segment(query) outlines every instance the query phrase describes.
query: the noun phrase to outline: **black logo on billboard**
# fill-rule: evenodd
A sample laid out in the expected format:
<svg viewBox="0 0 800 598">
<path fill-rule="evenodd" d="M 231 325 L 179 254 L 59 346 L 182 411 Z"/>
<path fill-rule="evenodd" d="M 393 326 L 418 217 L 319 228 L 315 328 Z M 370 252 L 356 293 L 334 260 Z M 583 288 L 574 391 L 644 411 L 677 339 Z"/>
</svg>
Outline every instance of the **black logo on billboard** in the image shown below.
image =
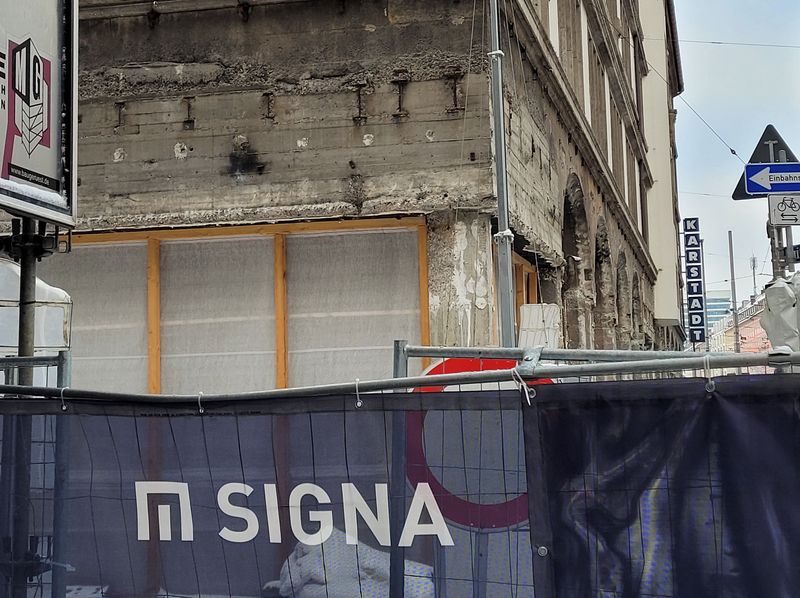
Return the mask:
<svg viewBox="0 0 800 598">
<path fill-rule="evenodd" d="M 22 139 L 22 145 L 29 156 L 45 139 L 45 133 L 49 128 L 50 63 L 41 56 L 30 38 L 12 49 L 10 57 L 11 71 L 10 82 L 14 93 L 19 101 L 19 105 L 15 111 L 14 120 Z"/>
<path fill-rule="evenodd" d="M 6 110 L 6 53 L 0 50 L 0 109 Z"/>
</svg>

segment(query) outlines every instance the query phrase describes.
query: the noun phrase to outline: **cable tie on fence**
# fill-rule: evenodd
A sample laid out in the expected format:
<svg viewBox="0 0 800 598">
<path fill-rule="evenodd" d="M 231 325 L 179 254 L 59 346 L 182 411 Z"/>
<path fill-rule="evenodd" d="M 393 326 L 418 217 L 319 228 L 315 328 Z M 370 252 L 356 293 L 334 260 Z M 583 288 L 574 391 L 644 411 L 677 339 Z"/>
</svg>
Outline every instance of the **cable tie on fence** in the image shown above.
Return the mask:
<svg viewBox="0 0 800 598">
<path fill-rule="evenodd" d="M 201 402 L 203 396 L 203 392 L 201 391 L 199 392 L 198 393 L 197 401 L 198 407 L 198 411 L 200 415 L 204 414 L 205 410 Z"/>
<path fill-rule="evenodd" d="M 706 383 L 705 387 L 706 391 L 710 393 L 715 391 L 715 383 L 712 378 L 710 364 L 710 355 L 706 354 L 703 359 L 705 378 L 706 376 Z"/>
<path fill-rule="evenodd" d="M 62 387 L 60 391 L 61 409 L 63 411 L 67 411 L 67 406 L 65 402 L 64 395 L 65 390 L 66 390 L 70 387 Z"/>
<path fill-rule="evenodd" d="M 359 382 L 360 382 L 359 378 L 356 378 L 355 381 L 356 404 L 356 408 L 360 408 L 363 406 L 363 402 L 360 397 L 359 388 Z"/>
<path fill-rule="evenodd" d="M 518 389 L 524 396 L 528 406 L 532 406 L 531 401 L 531 390 L 515 367 L 512 371 L 512 379 L 517 383 Z"/>
</svg>

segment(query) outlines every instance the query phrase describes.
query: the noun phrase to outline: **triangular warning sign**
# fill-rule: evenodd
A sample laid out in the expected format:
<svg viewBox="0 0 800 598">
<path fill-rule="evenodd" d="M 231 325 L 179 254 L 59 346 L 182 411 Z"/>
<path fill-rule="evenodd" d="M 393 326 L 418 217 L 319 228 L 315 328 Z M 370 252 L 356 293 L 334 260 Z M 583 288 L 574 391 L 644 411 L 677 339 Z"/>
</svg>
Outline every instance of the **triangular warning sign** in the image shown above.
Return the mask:
<svg viewBox="0 0 800 598">
<path fill-rule="evenodd" d="M 768 125 L 765 130 L 749 161 L 750 164 L 777 162 L 781 161 L 780 152 L 785 151 L 786 155 L 785 162 L 798 162 L 798 160 L 773 125 Z M 761 198 L 767 197 L 767 195 L 751 195 L 745 192 L 745 178 L 743 173 L 732 195 L 733 200 L 743 200 Z M 774 142 L 772 155 L 770 151 L 770 142 Z"/>
</svg>

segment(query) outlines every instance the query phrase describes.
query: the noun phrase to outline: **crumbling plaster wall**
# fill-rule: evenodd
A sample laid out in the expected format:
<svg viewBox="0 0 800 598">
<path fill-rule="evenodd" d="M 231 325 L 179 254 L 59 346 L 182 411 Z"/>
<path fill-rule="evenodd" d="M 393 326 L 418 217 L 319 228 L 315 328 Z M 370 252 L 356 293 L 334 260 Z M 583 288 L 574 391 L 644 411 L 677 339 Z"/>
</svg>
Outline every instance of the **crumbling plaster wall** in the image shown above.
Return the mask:
<svg viewBox="0 0 800 598">
<path fill-rule="evenodd" d="M 93 19 L 81 21 L 80 124 L 80 228 L 86 229 L 432 212 L 460 205 L 487 211 L 493 210 L 485 68 L 479 47 L 470 49 L 472 8 L 443 0 L 331 1 L 313 0 L 285 5 L 253 6 L 245 23 L 235 8 L 161 15 L 154 24 L 145 17 Z"/>
<path fill-rule="evenodd" d="M 516 35 L 525 35 L 512 26 L 510 37 L 504 38 L 506 91 L 505 98 L 508 142 L 509 198 L 512 227 L 527 241 L 527 248 L 556 268 L 557 286 L 563 289 L 569 266 L 579 268 L 575 286 L 560 294 L 562 308 L 581 312 L 574 315 L 579 329 L 574 335 L 573 344 L 606 348 L 616 344 L 613 327 L 630 315 L 631 296 L 616 298 L 617 251 L 623 250 L 629 257 L 623 265 L 629 281 L 637 274 L 641 283 L 642 325 L 639 334 L 642 347 L 655 337 L 653 314 L 654 296 L 654 281 L 645 265 L 637 259 L 637 245 L 628 235 L 617 214 L 610 206 L 611 200 L 603 196 L 598 181 L 599 174 L 588 167 L 574 138 L 576 134 L 565 125 L 562 110 L 569 109 L 555 104 L 538 75 L 537 67 L 524 51 L 526 40 L 517 41 Z M 583 202 L 586 222 L 572 231 L 581 249 L 578 264 L 568 264 L 563 241 L 570 231 L 565 231 L 565 201 L 576 179 Z M 616 251 L 601 251 L 598 264 L 597 237 Z M 614 306 L 618 304 L 627 312 L 621 319 Z M 569 345 L 568 330 L 565 324 L 565 342 Z"/>
<path fill-rule="evenodd" d="M 458 210 L 436 213 L 428 217 L 428 237 L 429 285 L 431 324 L 431 341 L 432 345 L 483 346 L 495 344 L 497 340 L 495 298 L 495 278 L 492 255 L 492 232 L 490 215 L 471 211 Z"/>
<path fill-rule="evenodd" d="M 144 17 L 81 21 L 79 226 L 81 230 L 415 213 L 429 214 L 432 341 L 447 344 L 481 344 L 494 340 L 494 300 L 463 292 L 491 272 L 490 215 L 494 211 L 485 51 L 472 25 L 472 4 L 433 0 L 339 1 L 310 0 L 291 5 L 254 6 L 245 23 L 235 9 L 161 15 L 154 25 Z M 629 247 L 551 101 L 528 64 L 513 81 L 507 68 L 511 223 L 517 233 L 554 271 L 553 289 L 562 288 L 564 256 L 561 244 L 567 177 L 575 172 L 584 190 L 591 252 L 599 215 L 604 213 L 611 247 Z M 642 290 L 643 311 L 652 313 L 652 288 L 648 282 Z M 635 259 L 628 259 L 629 281 L 641 269 Z M 585 285 L 588 310 L 595 302 L 593 284 Z M 464 255 L 459 248 L 465 238 L 473 243 Z M 595 258 L 590 254 L 583 263 L 590 271 Z"/>
<path fill-rule="evenodd" d="M 312 0 L 283 6 L 255 6 L 244 23 L 233 6 L 226 10 L 161 15 L 154 24 L 143 17 L 90 20 L 81 22 L 80 125 L 80 230 L 92 230 L 400 214 L 427 214 L 431 341 L 437 344 L 484 345 L 496 342 L 490 218 L 495 208 L 489 144 L 488 83 L 484 53 L 477 38 L 472 48 L 472 4 L 435 0 L 342 1 Z"/>
</svg>

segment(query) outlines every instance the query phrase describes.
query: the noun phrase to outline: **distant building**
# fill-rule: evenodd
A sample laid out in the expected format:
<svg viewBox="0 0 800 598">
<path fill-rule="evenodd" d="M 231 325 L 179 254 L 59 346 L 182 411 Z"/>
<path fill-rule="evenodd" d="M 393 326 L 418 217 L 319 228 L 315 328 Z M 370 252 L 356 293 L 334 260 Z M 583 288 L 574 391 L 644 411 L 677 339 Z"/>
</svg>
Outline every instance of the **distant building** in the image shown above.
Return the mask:
<svg viewBox="0 0 800 598">
<path fill-rule="evenodd" d="M 731 314 L 731 299 L 729 291 L 707 291 L 706 296 L 707 325 L 710 329 L 720 320 Z"/>
<path fill-rule="evenodd" d="M 760 325 L 760 319 L 765 307 L 765 299 L 762 294 L 754 299 L 744 301 L 738 310 L 740 347 L 741 352 L 750 352 L 757 353 L 766 351 L 771 347 L 766 333 Z M 710 329 L 709 342 L 711 351 L 735 351 L 735 332 L 732 313 L 716 321 Z"/>
<path fill-rule="evenodd" d="M 706 291 L 706 307 L 707 313 L 706 315 L 707 329 L 709 333 L 716 323 L 727 316 L 731 314 L 731 300 L 729 291 Z M 688 330 L 688 313 L 686 300 L 683 304 L 683 316 L 684 328 Z"/>
</svg>

